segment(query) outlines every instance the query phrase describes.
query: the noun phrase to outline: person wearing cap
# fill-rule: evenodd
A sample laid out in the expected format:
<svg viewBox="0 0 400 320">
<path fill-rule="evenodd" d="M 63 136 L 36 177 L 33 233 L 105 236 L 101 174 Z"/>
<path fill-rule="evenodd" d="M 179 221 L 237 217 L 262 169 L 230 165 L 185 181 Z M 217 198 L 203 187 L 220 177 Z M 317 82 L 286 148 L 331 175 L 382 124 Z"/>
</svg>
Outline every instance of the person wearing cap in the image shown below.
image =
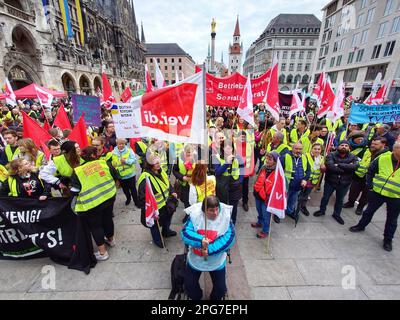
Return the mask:
<svg viewBox="0 0 400 320">
<path fill-rule="evenodd" d="M 62 144 L 61 149 L 61 155 L 53 158 L 49 163 L 40 170 L 40 178 L 46 182 L 52 185 L 58 189 L 68 192 L 68 186 L 70 182 L 70 177 L 72 176 L 74 168 L 75 168 L 83 164 L 83 160 L 80 157 L 81 150 L 78 144 L 74 141 L 67 141 Z"/>
<path fill-rule="evenodd" d="M 256 203 L 256 207 L 258 214 L 257 222 L 250 224 L 254 228 L 259 228 L 262 230 L 257 233 L 257 237 L 262 239 L 267 237 L 269 233 L 270 225 L 271 213 L 267 211 L 267 208 L 272 188 L 275 182 L 275 172 L 276 166 L 279 156 L 278 152 L 271 152 L 266 154 L 265 159 L 265 164 L 263 165 L 254 185 L 254 195 Z"/>
<path fill-rule="evenodd" d="M 361 155 L 357 155 L 360 159 L 359 167 L 353 176 L 353 180 L 351 184 L 349 195 L 348 202 L 343 205 L 343 208 L 353 208 L 356 201 L 360 194 L 361 195 L 356 211 L 356 215 L 362 215 L 363 210 L 368 201 L 368 190 L 366 187 L 366 175 L 371 162 L 378 158 L 378 157 L 391 151 L 386 147 L 387 140 L 385 139 L 387 138 L 377 137 L 371 142 L 371 146 Z"/>
<path fill-rule="evenodd" d="M 390 132 L 391 127 L 387 124 L 383 124 L 383 125 L 377 127 L 376 132 L 374 136 L 374 138 L 378 136 L 379 136 L 383 137 L 387 139 L 387 146 L 391 152 L 393 150 L 393 146 L 396 140 L 392 134 Z"/>
<path fill-rule="evenodd" d="M 348 137 L 348 141 L 350 145 L 351 149 L 351 153 L 361 159 L 368 148 L 367 146 L 368 142 L 368 141 L 365 137 L 365 132 L 357 130 L 358 131 L 353 131 Z"/>
<path fill-rule="evenodd" d="M 383 249 L 387 251 L 392 251 L 392 241 L 397 228 L 397 222 L 400 212 L 400 143 L 396 142 L 393 147 L 393 153 L 387 153 L 374 160 L 369 167 L 366 180 L 367 187 L 370 191 L 368 195 L 368 207 L 364 211 L 361 219 L 358 224 L 350 228 L 350 232 L 359 232 L 364 231 L 371 221 L 376 211 L 386 202 L 387 208 L 387 214 L 384 233 Z"/>
<path fill-rule="evenodd" d="M 340 142 L 336 151 L 332 152 L 327 156 L 326 163 L 326 170 L 324 190 L 323 198 L 321 200 L 320 209 L 314 213 L 314 217 L 325 216 L 326 211 L 329 200 L 333 193 L 336 192 L 336 201 L 335 201 L 333 217 L 339 224 L 344 225 L 344 221 L 341 217 L 341 213 L 343 206 L 343 200 L 349 189 L 352 181 L 353 173 L 359 168 L 359 161 L 357 157 L 350 153 L 350 146 L 347 140 L 340 141 Z"/>
</svg>

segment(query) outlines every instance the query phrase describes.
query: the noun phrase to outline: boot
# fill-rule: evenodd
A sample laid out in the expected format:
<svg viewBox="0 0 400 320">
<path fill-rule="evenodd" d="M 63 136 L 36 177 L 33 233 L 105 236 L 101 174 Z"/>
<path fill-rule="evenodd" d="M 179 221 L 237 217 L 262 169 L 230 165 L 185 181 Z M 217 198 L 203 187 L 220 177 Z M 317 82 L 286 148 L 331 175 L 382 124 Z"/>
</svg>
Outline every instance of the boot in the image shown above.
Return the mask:
<svg viewBox="0 0 400 320">
<path fill-rule="evenodd" d="M 383 247 L 384 249 L 385 250 L 389 252 L 393 251 L 392 250 L 392 240 L 386 239 L 384 239 Z"/>
</svg>

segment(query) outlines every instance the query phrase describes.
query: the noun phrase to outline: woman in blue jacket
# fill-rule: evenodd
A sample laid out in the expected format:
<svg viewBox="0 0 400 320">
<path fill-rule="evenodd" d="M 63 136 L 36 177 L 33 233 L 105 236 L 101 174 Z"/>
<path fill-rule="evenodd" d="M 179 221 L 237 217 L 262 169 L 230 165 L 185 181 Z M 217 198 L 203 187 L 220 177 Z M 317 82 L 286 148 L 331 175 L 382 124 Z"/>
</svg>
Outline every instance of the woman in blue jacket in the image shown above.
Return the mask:
<svg viewBox="0 0 400 320">
<path fill-rule="evenodd" d="M 227 292 L 226 281 L 226 266 L 227 252 L 235 242 L 235 229 L 231 219 L 232 207 L 219 202 L 218 197 L 212 196 L 206 198 L 202 203 L 198 203 L 184 210 L 190 216 L 181 232 L 181 236 L 185 245 L 189 246 L 189 250 L 187 258 L 187 269 L 185 273 L 185 288 L 190 299 L 195 300 L 201 300 L 203 295 L 202 289 L 200 288 L 199 281 L 202 272 L 209 272 L 213 283 L 213 288 L 210 297 L 211 300 L 221 300 Z M 205 203 L 207 200 L 207 209 L 205 214 Z M 207 226 L 205 222 L 205 217 L 207 220 Z"/>
</svg>

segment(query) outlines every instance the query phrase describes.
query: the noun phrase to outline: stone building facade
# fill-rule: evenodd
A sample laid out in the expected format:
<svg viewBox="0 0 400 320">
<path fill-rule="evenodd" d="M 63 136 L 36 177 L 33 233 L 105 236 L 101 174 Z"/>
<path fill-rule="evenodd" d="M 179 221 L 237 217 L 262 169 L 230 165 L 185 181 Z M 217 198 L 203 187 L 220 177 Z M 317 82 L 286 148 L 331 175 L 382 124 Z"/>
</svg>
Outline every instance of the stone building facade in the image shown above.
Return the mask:
<svg viewBox="0 0 400 320">
<path fill-rule="evenodd" d="M 0 79 L 8 78 L 15 89 L 20 88 L 30 83 L 34 82 L 53 89 L 70 93 L 95 94 L 97 88 L 102 88 L 101 74 L 103 69 L 108 76 L 116 98 L 128 85 L 135 89 L 141 86 L 144 81 L 145 45 L 140 41 L 133 3 L 129 0 L 84 0 L 82 10 L 86 21 L 85 32 L 86 36 L 85 43 L 81 43 L 75 1 L 69 0 L 68 4 L 74 38 L 70 39 L 64 34 L 63 23 L 58 0 L 49 0 L 49 20 L 46 19 L 42 1 L 24 0 L 0 0 Z"/>
</svg>

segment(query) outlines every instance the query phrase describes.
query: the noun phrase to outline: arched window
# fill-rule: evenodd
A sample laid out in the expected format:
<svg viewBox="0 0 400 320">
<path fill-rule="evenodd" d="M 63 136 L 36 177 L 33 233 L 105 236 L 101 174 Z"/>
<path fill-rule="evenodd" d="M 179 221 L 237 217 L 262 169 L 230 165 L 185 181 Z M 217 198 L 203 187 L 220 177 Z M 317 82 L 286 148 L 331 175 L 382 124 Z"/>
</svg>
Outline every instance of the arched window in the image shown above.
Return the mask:
<svg viewBox="0 0 400 320">
<path fill-rule="evenodd" d="M 294 80 L 294 83 L 297 83 L 295 84 L 300 83 L 301 79 L 301 75 L 300 74 L 296 75 L 296 76 Z"/>
<path fill-rule="evenodd" d="M 5 4 L 9 5 L 22 11 L 24 11 L 24 7 L 23 6 L 19 0 L 4 0 Z"/>
<path fill-rule="evenodd" d="M 286 82 L 290 84 L 293 83 L 293 75 L 291 74 L 287 76 Z"/>
<path fill-rule="evenodd" d="M 284 76 L 283 74 L 279 76 L 279 83 L 281 84 L 285 83 L 285 74 Z"/>
<path fill-rule="evenodd" d="M 310 80 L 310 77 L 308 75 L 304 75 L 302 79 L 302 84 L 308 84 Z"/>
</svg>

